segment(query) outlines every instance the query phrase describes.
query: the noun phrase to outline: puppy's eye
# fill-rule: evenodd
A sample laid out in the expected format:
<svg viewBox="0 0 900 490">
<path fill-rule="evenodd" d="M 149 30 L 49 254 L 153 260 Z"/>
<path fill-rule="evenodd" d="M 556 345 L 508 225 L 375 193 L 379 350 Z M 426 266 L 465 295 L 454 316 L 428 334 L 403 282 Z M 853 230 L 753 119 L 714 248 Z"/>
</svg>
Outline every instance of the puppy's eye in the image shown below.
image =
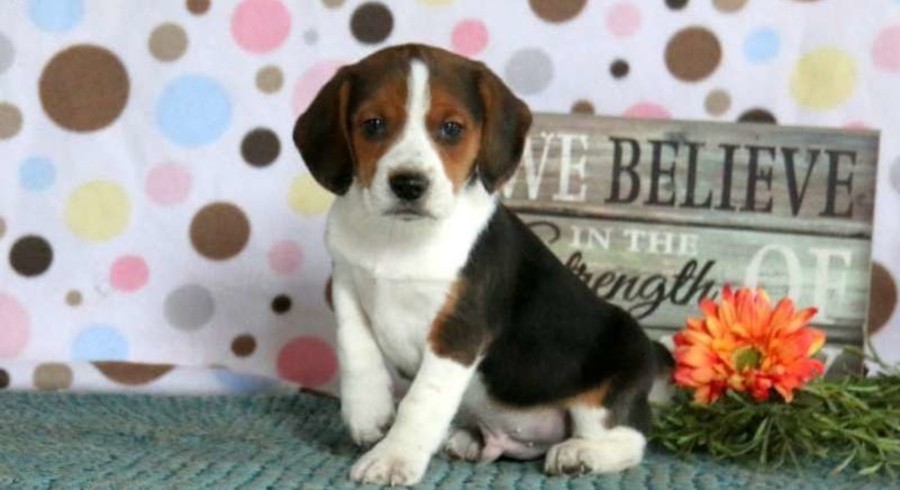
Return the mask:
<svg viewBox="0 0 900 490">
<path fill-rule="evenodd" d="M 387 130 L 387 125 L 385 119 L 378 117 L 365 119 L 362 124 L 362 129 L 366 136 L 371 137 L 376 137 L 384 135 Z"/>
<path fill-rule="evenodd" d="M 451 141 L 457 141 L 462 134 L 464 128 L 460 123 L 453 121 L 444 121 L 439 128 L 439 137 L 444 140 Z"/>
</svg>

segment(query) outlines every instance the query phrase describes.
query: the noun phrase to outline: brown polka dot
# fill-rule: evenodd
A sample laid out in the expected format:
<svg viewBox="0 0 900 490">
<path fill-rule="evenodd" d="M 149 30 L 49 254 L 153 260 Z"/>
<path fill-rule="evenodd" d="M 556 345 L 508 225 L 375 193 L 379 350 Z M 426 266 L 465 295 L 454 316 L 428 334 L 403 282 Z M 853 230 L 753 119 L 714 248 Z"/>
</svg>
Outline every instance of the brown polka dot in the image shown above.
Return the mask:
<svg viewBox="0 0 900 490">
<path fill-rule="evenodd" d="M 571 113 L 582 114 L 595 114 L 595 110 L 593 104 L 587 100 L 582 99 L 575 102 L 572 106 L 570 110 Z"/>
<path fill-rule="evenodd" d="M 233 257 L 242 251 L 248 242 L 250 234 L 250 224 L 244 212 L 234 204 L 220 202 L 210 204 L 201 209 L 193 218 L 190 228 L 190 237 L 195 250 L 203 256 L 213 260 L 224 260 Z"/>
<path fill-rule="evenodd" d="M 4 389 L 8 387 L 10 383 L 10 378 L 9 374 L 6 370 L 2 369 L 0 369 L 0 389 Z"/>
<path fill-rule="evenodd" d="M 326 8 L 337 8 L 341 6 L 345 3 L 346 0 L 322 0 L 322 2 Z"/>
<path fill-rule="evenodd" d="M 777 124 L 777 120 L 773 114 L 767 110 L 760 108 L 753 108 L 742 113 L 738 118 L 738 122 L 751 123 Z"/>
<path fill-rule="evenodd" d="M 707 29 L 700 27 L 690 27 L 677 32 L 668 42 L 665 53 L 666 64 L 671 74 L 681 81 L 694 82 L 701 80 L 712 74 L 721 61 L 722 53 L 720 44 L 716 36 Z"/>
<path fill-rule="evenodd" d="M 538 17 L 547 22 L 558 23 L 567 21 L 577 16 L 582 10 L 587 2 L 584 0 L 529 0 L 530 7 Z"/>
<path fill-rule="evenodd" d="M 152 32 L 148 42 L 148 46 L 151 53 L 156 59 L 166 62 L 175 60 L 181 57 L 187 49 L 188 41 L 187 35 L 181 27 L 172 23 L 166 23 L 159 26 Z"/>
<path fill-rule="evenodd" d="M 292 302 L 289 296 L 283 295 L 278 295 L 272 300 L 271 307 L 274 312 L 278 314 L 282 314 L 286 313 L 291 310 Z"/>
<path fill-rule="evenodd" d="M 351 31 L 354 37 L 361 42 L 367 44 L 375 44 L 384 41 L 390 34 L 393 28 L 393 17 L 390 11 L 385 5 L 375 2 L 369 2 L 361 5 L 353 12 L 350 25 Z"/>
<path fill-rule="evenodd" d="M 252 335 L 245 334 L 237 337 L 232 341 L 231 349 L 234 354 L 239 357 L 246 357 L 251 355 L 256 349 L 257 345 L 256 340 Z"/>
<path fill-rule="evenodd" d="M 679 10 L 683 8 L 688 4 L 688 0 L 665 0 L 666 5 L 673 10 Z"/>
<path fill-rule="evenodd" d="M 251 165 L 258 167 L 262 167 L 267 166 L 277 159 L 280 152 L 280 142 L 277 136 L 272 130 L 265 128 L 257 128 L 247 134 L 243 139 L 241 146 L 241 153 L 245 161 Z"/>
<path fill-rule="evenodd" d="M 17 240 L 13 245 L 9 253 L 9 261 L 12 268 L 21 275 L 27 277 L 37 276 L 45 272 L 51 265 L 53 258 L 53 252 L 51 246 L 44 238 L 34 235 L 28 235 Z"/>
<path fill-rule="evenodd" d="M 619 79 L 627 76 L 630 70 L 629 64 L 625 60 L 617 59 L 611 64 L 610 68 L 610 72 L 614 78 Z"/>
<path fill-rule="evenodd" d="M 705 99 L 704 106 L 708 114 L 716 116 L 724 114 L 730 108 L 731 100 L 729 95 L 725 90 L 717 89 L 710 92 Z"/>
<path fill-rule="evenodd" d="M 713 4 L 717 10 L 728 13 L 737 11 L 744 7 L 748 0 L 713 0 Z"/>
<path fill-rule="evenodd" d="M 119 384 L 134 386 L 146 384 L 161 378 L 172 370 L 175 366 L 167 364 L 149 364 L 113 361 L 92 362 L 92 364 L 108 379 Z"/>
<path fill-rule="evenodd" d="M 210 0 L 187 0 L 186 4 L 187 8 L 192 14 L 197 15 L 201 15 L 205 13 L 209 10 L 210 6 Z"/>
<path fill-rule="evenodd" d="M 16 135 L 20 130 L 22 126 L 22 115 L 19 109 L 14 105 L 7 103 L 0 103 L 0 140 L 10 138 Z"/>
<path fill-rule="evenodd" d="M 870 283 L 870 295 L 868 325 L 869 333 L 875 333 L 883 328 L 891 317 L 898 303 L 898 291 L 897 282 L 888 270 L 881 264 L 877 262 L 873 262 Z"/>
<path fill-rule="evenodd" d="M 264 93 L 274 93 L 281 89 L 283 82 L 283 74 L 280 68 L 273 66 L 266 66 L 258 71 L 256 77 L 256 86 Z"/>
<path fill-rule="evenodd" d="M 74 307 L 80 306 L 83 301 L 83 296 L 79 291 L 75 290 L 70 290 L 66 295 L 65 300 L 68 305 Z"/>
<path fill-rule="evenodd" d="M 72 371 L 68 365 L 60 363 L 44 363 L 37 366 L 33 374 L 33 385 L 39 390 L 58 390 L 67 389 L 71 387 L 73 379 L 73 375 Z"/>
<path fill-rule="evenodd" d="M 81 132 L 98 130 L 107 126 L 119 117 L 126 105 L 130 90 L 128 75 L 124 66 L 115 54 L 102 47 L 90 45 L 76 45 L 60 52 L 46 65 L 40 79 L 39 87 L 41 103 L 48 116 L 63 128 Z"/>
</svg>

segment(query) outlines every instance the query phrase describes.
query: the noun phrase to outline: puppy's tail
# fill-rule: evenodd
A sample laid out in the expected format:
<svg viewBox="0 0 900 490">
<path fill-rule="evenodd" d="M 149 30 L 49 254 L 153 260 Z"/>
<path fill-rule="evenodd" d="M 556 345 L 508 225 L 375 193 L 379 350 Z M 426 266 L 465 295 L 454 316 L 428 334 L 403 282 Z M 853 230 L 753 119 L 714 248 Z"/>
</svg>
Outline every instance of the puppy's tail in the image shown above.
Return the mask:
<svg viewBox="0 0 900 490">
<path fill-rule="evenodd" d="M 658 341 L 652 341 L 653 347 L 653 351 L 654 363 L 656 367 L 656 371 L 657 375 L 668 375 L 673 371 L 675 364 L 675 360 L 669 349 L 662 343 Z"/>
<path fill-rule="evenodd" d="M 675 365 L 675 359 L 667 346 L 661 342 L 657 341 L 652 341 L 652 354 L 655 368 L 654 379 L 649 395 L 649 401 L 654 404 L 659 405 L 664 405 L 669 403 L 672 399 L 675 393 L 673 379 L 672 377 Z"/>
</svg>

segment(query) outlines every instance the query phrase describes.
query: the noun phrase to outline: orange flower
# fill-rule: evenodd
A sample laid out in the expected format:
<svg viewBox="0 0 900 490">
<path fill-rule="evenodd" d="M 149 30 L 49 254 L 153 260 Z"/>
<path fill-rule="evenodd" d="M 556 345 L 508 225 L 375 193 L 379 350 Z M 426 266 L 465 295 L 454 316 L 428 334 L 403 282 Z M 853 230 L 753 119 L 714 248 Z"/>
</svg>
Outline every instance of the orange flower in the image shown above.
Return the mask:
<svg viewBox="0 0 900 490">
<path fill-rule="evenodd" d="M 737 392 L 748 392 L 757 401 L 768 400 L 771 388 L 778 392 L 787 403 L 793 400 L 793 391 L 823 372 L 823 362 L 811 358 L 825 343 L 825 333 L 806 325 L 816 312 L 815 307 L 796 311 L 791 299 L 783 299 L 773 308 L 764 290 L 744 288 L 736 291 L 725 285 L 719 305 L 707 298 L 702 299 L 699 306 L 705 317 L 688 319 L 686 327 L 674 336 L 676 367 L 674 378 L 677 385 L 694 389 L 694 401 L 705 405 L 716 401 L 728 388 Z"/>
</svg>

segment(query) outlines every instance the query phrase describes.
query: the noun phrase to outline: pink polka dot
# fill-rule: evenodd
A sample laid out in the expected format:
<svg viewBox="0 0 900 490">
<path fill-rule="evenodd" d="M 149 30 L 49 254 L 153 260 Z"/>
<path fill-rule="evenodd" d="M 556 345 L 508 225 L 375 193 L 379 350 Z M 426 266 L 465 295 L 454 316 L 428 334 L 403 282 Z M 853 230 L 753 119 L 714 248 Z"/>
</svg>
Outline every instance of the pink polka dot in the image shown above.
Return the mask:
<svg viewBox="0 0 900 490">
<path fill-rule="evenodd" d="M 149 173 L 146 180 L 145 189 L 149 197 L 158 204 L 163 205 L 170 205 L 179 203 L 185 200 L 189 193 L 192 185 L 192 179 L 190 174 L 182 167 L 176 164 L 161 164 L 152 169 Z"/>
<path fill-rule="evenodd" d="M 114 288 L 122 292 L 134 292 L 146 285 L 149 277 L 149 270 L 146 263 L 141 257 L 129 255 L 118 258 L 113 264 L 110 271 L 110 280 Z"/>
<path fill-rule="evenodd" d="M 852 121 L 845 124 L 845 129 L 858 130 L 866 130 L 870 129 L 868 125 L 861 121 Z"/>
<path fill-rule="evenodd" d="M 231 22 L 231 32 L 239 46 L 248 51 L 258 54 L 268 53 L 281 45 L 285 40 L 291 28 L 291 21 L 290 14 L 280 0 L 243 0 L 234 11 Z"/>
<path fill-rule="evenodd" d="M 667 109 L 657 104 L 650 102 L 641 102 L 632 106 L 623 114 L 625 117 L 639 119 L 667 119 L 671 118 L 671 115 Z"/>
<path fill-rule="evenodd" d="M 900 72 L 900 25 L 895 25 L 883 29 L 878 35 L 873 45 L 871 54 L 874 64 L 880 69 L 891 72 Z"/>
<path fill-rule="evenodd" d="M 294 273 L 299 269 L 302 258 L 302 253 L 298 243 L 291 241 L 282 241 L 274 244 L 270 249 L 268 253 L 268 260 L 270 268 L 277 274 L 284 275 L 288 275 Z"/>
<path fill-rule="evenodd" d="M 639 29 L 641 22 L 641 15 L 639 10 L 632 3 L 621 2 L 612 6 L 607 13 L 606 20 L 606 27 L 615 37 L 626 37 L 632 35 Z"/>
<path fill-rule="evenodd" d="M 314 65 L 305 72 L 298 80 L 293 91 L 292 106 L 296 117 L 306 110 L 319 91 L 331 78 L 344 63 L 333 61 L 323 61 Z"/>
<path fill-rule="evenodd" d="M 454 50 L 458 53 L 464 56 L 473 56 L 483 51 L 488 42 L 489 36 L 486 26 L 480 20 L 474 19 L 467 19 L 458 23 L 453 30 L 451 36 L 451 42 Z"/>
<path fill-rule="evenodd" d="M 18 356 L 25 347 L 28 341 L 30 334 L 30 322 L 27 312 L 17 300 L 6 294 L 0 293 L 0 358 L 12 358 Z"/>
<path fill-rule="evenodd" d="M 338 366 L 337 358 L 333 348 L 326 342 L 318 338 L 310 336 L 301 336 L 293 339 L 283 346 L 277 357 L 277 372 L 280 377 L 304 386 L 314 387 L 325 384 L 335 376 Z"/>
</svg>

